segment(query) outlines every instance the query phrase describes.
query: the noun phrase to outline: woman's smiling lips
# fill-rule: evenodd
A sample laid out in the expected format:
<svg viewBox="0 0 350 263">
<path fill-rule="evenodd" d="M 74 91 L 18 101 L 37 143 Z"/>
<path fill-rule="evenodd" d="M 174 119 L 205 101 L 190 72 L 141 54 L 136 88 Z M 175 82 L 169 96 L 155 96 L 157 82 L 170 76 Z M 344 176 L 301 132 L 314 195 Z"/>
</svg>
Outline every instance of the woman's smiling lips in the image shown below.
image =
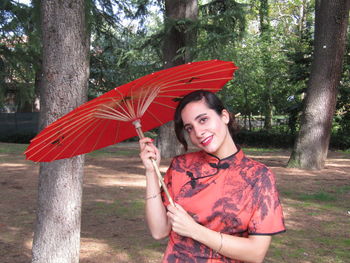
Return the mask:
<svg viewBox="0 0 350 263">
<path fill-rule="evenodd" d="M 209 145 L 211 142 L 213 138 L 213 135 L 210 136 L 206 138 L 202 141 L 201 142 L 202 145 L 205 146 Z"/>
</svg>

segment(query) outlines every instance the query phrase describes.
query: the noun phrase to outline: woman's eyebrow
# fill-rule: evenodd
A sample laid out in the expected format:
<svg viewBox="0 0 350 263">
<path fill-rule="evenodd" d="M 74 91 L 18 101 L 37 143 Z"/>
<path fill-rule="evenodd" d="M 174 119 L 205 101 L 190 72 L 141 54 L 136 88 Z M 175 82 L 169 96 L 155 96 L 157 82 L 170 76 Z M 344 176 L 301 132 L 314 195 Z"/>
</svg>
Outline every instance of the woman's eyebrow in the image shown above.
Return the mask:
<svg viewBox="0 0 350 263">
<path fill-rule="evenodd" d="M 206 113 L 201 113 L 203 114 L 199 114 L 199 115 L 195 117 L 195 120 L 197 120 L 202 117 L 208 114 Z M 184 128 L 187 128 L 185 127 L 191 124 L 187 123 L 184 123 Z"/>
<path fill-rule="evenodd" d="M 196 116 L 195 120 L 196 120 L 208 114 L 206 113 L 201 113 L 203 114 L 198 114 L 200 115 Z"/>
</svg>

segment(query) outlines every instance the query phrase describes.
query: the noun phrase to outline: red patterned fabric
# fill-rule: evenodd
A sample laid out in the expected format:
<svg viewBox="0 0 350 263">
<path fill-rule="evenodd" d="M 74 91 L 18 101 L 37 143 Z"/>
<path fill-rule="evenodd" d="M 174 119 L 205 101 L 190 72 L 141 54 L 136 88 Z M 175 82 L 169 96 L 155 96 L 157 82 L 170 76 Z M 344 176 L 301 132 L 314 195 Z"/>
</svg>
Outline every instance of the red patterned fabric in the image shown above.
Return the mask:
<svg viewBox="0 0 350 263">
<path fill-rule="evenodd" d="M 221 160 L 202 151 L 182 155 L 174 158 L 164 178 L 170 192 L 175 202 L 179 204 L 199 223 L 213 230 L 238 237 L 248 237 L 248 235 L 273 235 L 285 231 L 283 214 L 275 184 L 274 174 L 264 165 L 245 156 L 241 149 L 236 154 Z M 167 248 L 162 262 L 175 263 L 190 263 L 225 262 L 236 263 L 241 261 L 232 260 L 215 253 L 212 249 L 190 238 L 180 236 L 171 231 Z M 164 205 L 169 205 L 163 192 Z"/>
</svg>

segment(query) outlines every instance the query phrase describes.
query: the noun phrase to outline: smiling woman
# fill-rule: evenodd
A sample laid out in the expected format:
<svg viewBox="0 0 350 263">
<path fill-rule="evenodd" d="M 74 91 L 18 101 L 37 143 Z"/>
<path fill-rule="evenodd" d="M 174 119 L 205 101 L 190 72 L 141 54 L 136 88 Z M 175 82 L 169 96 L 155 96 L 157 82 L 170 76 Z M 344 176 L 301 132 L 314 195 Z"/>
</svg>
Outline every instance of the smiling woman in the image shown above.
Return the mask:
<svg viewBox="0 0 350 263">
<path fill-rule="evenodd" d="M 233 141 L 233 137 L 236 132 L 236 128 L 233 125 L 233 120 L 228 111 L 224 107 L 219 99 L 211 93 L 201 92 L 194 92 L 186 97 L 179 105 L 175 114 L 175 123 L 176 135 L 187 151 L 187 143 L 184 136 L 184 131 L 187 132 L 192 143 L 197 147 L 220 158 L 224 158 L 236 152 L 237 149 Z M 226 147 L 222 147 L 225 143 Z"/>
<path fill-rule="evenodd" d="M 185 137 L 186 131 L 192 144 L 197 147 L 200 151 L 185 154 L 174 158 L 165 176 L 165 182 L 176 205 L 170 205 L 158 183 L 149 158 L 159 160 L 159 152 L 150 138 L 140 139 L 141 158 L 146 169 L 146 215 L 149 228 L 153 237 L 159 239 L 169 236 L 169 242 L 162 262 L 185 262 L 201 260 L 201 262 L 262 262 L 269 247 L 272 235 L 285 231 L 283 215 L 276 188 L 274 174 L 264 165 L 246 157 L 239 146 L 235 144 L 233 137 L 236 131 L 231 116 L 216 95 L 207 91 L 199 90 L 186 95 L 178 104 L 175 115 L 175 130 L 177 137 L 187 150 L 187 143 Z"/>
</svg>

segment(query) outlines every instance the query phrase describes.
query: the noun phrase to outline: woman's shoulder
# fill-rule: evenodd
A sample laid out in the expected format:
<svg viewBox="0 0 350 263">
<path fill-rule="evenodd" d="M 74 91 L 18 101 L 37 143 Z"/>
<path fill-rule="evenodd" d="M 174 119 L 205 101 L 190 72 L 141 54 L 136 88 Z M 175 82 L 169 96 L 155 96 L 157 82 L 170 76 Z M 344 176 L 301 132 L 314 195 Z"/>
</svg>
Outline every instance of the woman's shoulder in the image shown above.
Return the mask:
<svg viewBox="0 0 350 263">
<path fill-rule="evenodd" d="M 265 164 L 259 161 L 252 158 L 248 157 L 245 156 L 244 161 L 243 161 L 245 165 L 244 166 L 249 170 L 252 175 L 257 176 L 261 176 L 261 175 L 265 176 L 274 177 L 274 174 L 270 168 Z"/>
<path fill-rule="evenodd" d="M 190 160 L 192 161 L 198 159 L 196 160 L 203 159 L 203 152 L 201 151 L 197 151 L 195 152 L 189 152 L 178 155 L 173 158 L 173 160 Z"/>
<path fill-rule="evenodd" d="M 172 163 L 180 164 L 186 166 L 191 166 L 195 165 L 197 166 L 202 165 L 207 162 L 205 155 L 203 152 L 204 151 L 198 151 L 194 152 L 189 152 L 179 155 L 175 156 L 172 161 Z"/>
</svg>

